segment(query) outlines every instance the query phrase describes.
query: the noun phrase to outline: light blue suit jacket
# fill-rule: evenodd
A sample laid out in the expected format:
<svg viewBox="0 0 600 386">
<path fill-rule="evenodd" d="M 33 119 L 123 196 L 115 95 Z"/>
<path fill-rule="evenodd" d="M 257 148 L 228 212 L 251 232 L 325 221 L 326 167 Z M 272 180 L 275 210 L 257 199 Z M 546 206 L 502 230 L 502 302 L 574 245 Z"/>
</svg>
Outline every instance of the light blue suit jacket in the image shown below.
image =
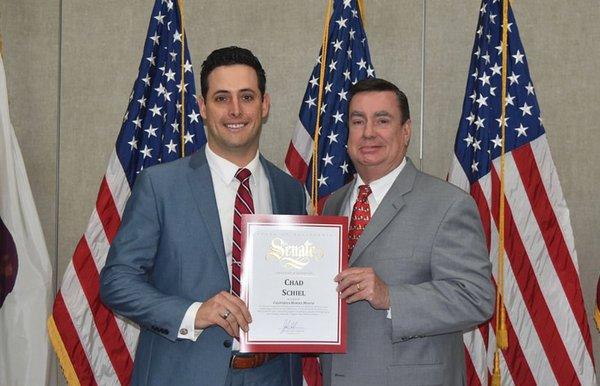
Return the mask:
<svg viewBox="0 0 600 386">
<path fill-rule="evenodd" d="M 195 301 L 204 302 L 221 291 L 230 291 L 230 285 L 221 229 L 210 170 L 203 147 L 192 156 L 144 170 L 138 177 L 124 212 L 121 227 L 111 246 L 106 263 L 101 273 L 101 297 L 105 304 L 116 312 L 139 324 L 141 330 L 135 360 L 132 385 L 222 385 L 227 375 L 231 351 L 231 337 L 222 328 L 215 326 L 205 329 L 196 342 L 177 338 L 179 326 L 188 307 Z M 272 209 L 274 214 L 305 214 L 305 194 L 301 185 L 261 156 L 260 160 L 270 183 Z M 298 356 L 289 356 L 289 368 L 293 380 L 301 382 L 301 370 Z"/>
</svg>

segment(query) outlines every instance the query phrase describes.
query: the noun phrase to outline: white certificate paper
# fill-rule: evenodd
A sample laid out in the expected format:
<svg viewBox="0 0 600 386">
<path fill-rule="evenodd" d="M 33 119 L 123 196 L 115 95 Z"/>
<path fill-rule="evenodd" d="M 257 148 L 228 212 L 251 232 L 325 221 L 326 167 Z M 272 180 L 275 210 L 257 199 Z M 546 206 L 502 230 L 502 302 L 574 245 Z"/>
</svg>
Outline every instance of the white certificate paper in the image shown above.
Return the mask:
<svg viewBox="0 0 600 386">
<path fill-rule="evenodd" d="M 339 299 L 333 278 L 347 266 L 347 218 L 328 216 L 253 215 L 244 215 L 242 219 L 242 254 L 241 297 L 246 303 L 253 318 L 248 333 L 241 333 L 241 352 L 345 352 L 346 336 L 346 304 Z"/>
</svg>

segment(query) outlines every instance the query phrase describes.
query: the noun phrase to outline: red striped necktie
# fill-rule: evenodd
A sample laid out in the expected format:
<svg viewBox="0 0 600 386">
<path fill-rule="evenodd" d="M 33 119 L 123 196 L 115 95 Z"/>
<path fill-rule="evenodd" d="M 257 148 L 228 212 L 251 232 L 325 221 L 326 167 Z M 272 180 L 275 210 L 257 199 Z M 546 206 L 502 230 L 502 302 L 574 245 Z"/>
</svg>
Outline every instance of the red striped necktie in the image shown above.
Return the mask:
<svg viewBox="0 0 600 386">
<path fill-rule="evenodd" d="M 360 185 L 357 199 L 353 207 L 348 234 L 349 239 L 348 246 L 348 257 L 350 257 L 355 246 L 363 231 L 370 221 L 371 215 L 368 197 L 371 193 L 371 189 L 369 185 Z"/>
<path fill-rule="evenodd" d="M 233 228 L 232 263 L 232 283 L 231 290 L 232 294 L 239 296 L 240 292 L 241 262 L 242 264 L 241 243 L 241 216 L 244 214 L 254 214 L 254 206 L 249 183 L 251 173 L 248 169 L 242 168 L 237 171 L 235 176 L 240 182 L 236 196 L 234 209 Z"/>
</svg>

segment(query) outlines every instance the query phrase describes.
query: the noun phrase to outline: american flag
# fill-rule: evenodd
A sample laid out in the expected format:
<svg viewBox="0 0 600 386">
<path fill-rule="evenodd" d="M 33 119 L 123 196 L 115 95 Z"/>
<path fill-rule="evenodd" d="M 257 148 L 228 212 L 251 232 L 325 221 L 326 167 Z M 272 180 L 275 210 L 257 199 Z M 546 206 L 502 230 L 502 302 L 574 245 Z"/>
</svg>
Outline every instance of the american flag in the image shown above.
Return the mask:
<svg viewBox="0 0 600 386">
<path fill-rule="evenodd" d="M 294 131 L 285 160 L 286 168 L 291 175 L 304 184 L 309 193 L 313 185 L 313 158 L 315 130 L 318 109 L 320 112 L 320 119 L 317 154 L 317 184 L 319 203 L 319 209 L 329 194 L 341 187 L 354 176 L 354 168 L 346 150 L 347 134 L 347 116 L 350 85 L 363 79 L 376 76 L 371 62 L 367 39 L 361 18 L 361 11 L 357 0 L 334 0 L 329 21 L 327 38 L 325 42 L 326 51 L 324 80 L 320 80 L 323 46 L 319 51 L 317 62 L 310 76 L 300 109 L 298 122 Z M 308 357 L 303 360 L 304 383 L 310 386 L 321 385 L 321 377 L 318 363 L 315 358 Z M 319 108 L 319 84 L 323 87 L 322 103 Z"/>
<path fill-rule="evenodd" d="M 304 184 L 309 193 L 313 185 L 313 153 L 317 110 L 320 110 L 320 125 L 318 138 L 317 167 L 318 198 L 321 204 L 328 195 L 342 186 L 353 177 L 354 169 L 346 151 L 349 90 L 351 85 L 365 78 L 376 76 L 371 62 L 366 35 L 361 18 L 361 12 L 356 0 L 335 0 L 329 23 L 329 33 L 326 41 L 325 78 L 320 80 L 322 58 L 320 49 L 318 59 L 309 79 L 299 113 L 299 119 L 287 152 L 285 163 L 290 174 Z M 319 84 L 323 86 L 323 96 L 322 105 L 318 107 Z"/>
<path fill-rule="evenodd" d="M 76 248 L 71 262 L 67 268 L 48 323 L 49 335 L 69 384 L 100 385 L 129 384 L 139 329 L 136 325 L 114 314 L 101 303 L 99 296 L 99 273 L 104 264 L 111 243 L 119 227 L 122 213 L 138 173 L 143 169 L 159 163 L 172 161 L 182 156 L 182 141 L 187 156 L 200 148 L 206 141 L 195 95 L 195 85 L 191 61 L 183 33 L 177 0 L 156 0 L 152 13 L 139 70 L 117 140 L 98 194 L 97 201 L 86 230 Z M 182 62 L 182 44 L 185 48 L 185 56 Z M 183 66 L 184 84 L 180 84 Z M 182 89 L 184 94 L 184 107 L 182 110 Z M 185 119 L 182 126 L 182 113 Z"/>
<path fill-rule="evenodd" d="M 500 184 L 504 182 L 505 221 L 503 306 L 505 310 L 508 335 L 508 348 L 500 352 L 500 375 L 502 385 L 596 385 L 591 341 L 578 273 L 577 257 L 569 214 L 550 152 L 524 50 L 513 13 L 508 9 L 508 40 L 506 78 L 506 134 L 504 139 L 501 132 L 502 48 L 503 3 L 498 0 L 482 0 L 461 118 L 456 139 L 454 157 L 448 180 L 469 192 L 477 202 L 493 264 L 494 282 L 498 284 L 498 264 Z M 496 314 L 490 321 L 464 336 L 467 355 L 467 372 L 469 385 L 487 385 L 494 365 Z M 500 163 L 503 139 L 505 144 L 505 172 L 502 178 Z"/>
</svg>

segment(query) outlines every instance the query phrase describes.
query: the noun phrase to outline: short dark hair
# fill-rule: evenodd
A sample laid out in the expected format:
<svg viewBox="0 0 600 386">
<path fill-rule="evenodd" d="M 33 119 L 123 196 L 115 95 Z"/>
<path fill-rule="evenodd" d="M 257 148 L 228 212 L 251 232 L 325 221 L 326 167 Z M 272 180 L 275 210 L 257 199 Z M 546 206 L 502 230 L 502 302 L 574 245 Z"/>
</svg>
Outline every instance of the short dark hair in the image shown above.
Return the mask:
<svg viewBox="0 0 600 386">
<path fill-rule="evenodd" d="M 218 49 L 211 52 L 202 64 L 200 79 L 201 83 L 201 93 L 204 99 L 206 98 L 208 90 L 208 77 L 212 71 L 218 67 L 239 64 L 246 65 L 254 69 L 257 75 L 259 88 L 261 95 L 265 95 L 266 83 L 266 77 L 265 72 L 259 60 L 250 50 L 235 46 L 231 46 Z"/>
<path fill-rule="evenodd" d="M 368 78 L 363 80 L 362 80 L 351 86 L 349 91 L 350 95 L 349 104 L 355 94 L 362 92 L 372 92 L 391 91 L 396 95 L 401 114 L 402 114 L 402 125 L 410 118 L 410 112 L 407 98 L 404 92 L 399 89 L 396 85 L 386 80 L 378 78 Z"/>
</svg>

